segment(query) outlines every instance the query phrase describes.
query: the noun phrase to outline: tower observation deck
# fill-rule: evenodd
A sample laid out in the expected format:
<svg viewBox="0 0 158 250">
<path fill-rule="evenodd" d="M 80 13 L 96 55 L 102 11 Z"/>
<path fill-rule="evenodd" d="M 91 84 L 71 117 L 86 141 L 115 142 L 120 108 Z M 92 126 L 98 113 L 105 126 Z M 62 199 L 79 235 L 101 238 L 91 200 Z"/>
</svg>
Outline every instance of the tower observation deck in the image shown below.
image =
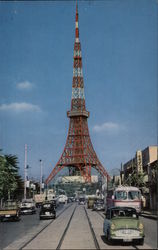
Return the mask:
<svg viewBox="0 0 158 250">
<path fill-rule="evenodd" d="M 71 110 L 67 112 L 67 115 L 70 120 L 68 134 L 65 146 L 62 154 L 60 158 L 50 174 L 46 180 L 47 185 L 55 176 L 59 171 L 65 167 L 70 167 L 78 170 L 85 180 L 87 182 L 91 182 L 91 168 L 95 169 L 103 176 L 108 179 L 110 179 L 110 177 L 105 169 L 100 162 L 94 150 L 90 137 L 88 128 L 88 124 L 87 120 L 89 116 L 89 112 L 86 109 L 85 102 L 84 85 L 82 68 L 82 64 L 81 45 L 79 39 L 78 11 L 78 7 L 76 2 L 76 8 L 75 31 L 75 41 L 74 45 L 73 68 L 72 94 L 71 103 Z"/>
</svg>

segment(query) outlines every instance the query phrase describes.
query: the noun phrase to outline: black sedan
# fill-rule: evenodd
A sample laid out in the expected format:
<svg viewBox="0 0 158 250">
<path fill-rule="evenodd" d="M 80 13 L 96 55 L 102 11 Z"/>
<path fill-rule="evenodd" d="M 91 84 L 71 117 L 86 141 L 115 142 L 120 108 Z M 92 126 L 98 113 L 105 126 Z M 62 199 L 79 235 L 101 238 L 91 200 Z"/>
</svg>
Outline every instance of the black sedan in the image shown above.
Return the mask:
<svg viewBox="0 0 158 250">
<path fill-rule="evenodd" d="M 40 219 L 55 219 L 56 217 L 56 213 L 54 204 L 51 202 L 46 202 L 42 204 L 40 212 Z"/>
<path fill-rule="evenodd" d="M 102 199 L 97 199 L 94 203 L 93 210 L 100 211 L 101 210 L 105 210 L 104 200 Z"/>
</svg>

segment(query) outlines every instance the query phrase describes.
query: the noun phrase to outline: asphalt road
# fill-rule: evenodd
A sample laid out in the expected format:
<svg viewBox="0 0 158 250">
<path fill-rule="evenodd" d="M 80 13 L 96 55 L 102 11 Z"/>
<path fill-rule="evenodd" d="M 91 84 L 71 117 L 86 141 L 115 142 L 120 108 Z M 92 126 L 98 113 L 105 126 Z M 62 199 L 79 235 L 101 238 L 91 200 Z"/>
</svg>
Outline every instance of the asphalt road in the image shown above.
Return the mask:
<svg viewBox="0 0 158 250">
<path fill-rule="evenodd" d="M 145 227 L 145 242 L 153 248 L 151 249 L 158 249 L 158 227 L 157 229 L 158 224 L 157 220 L 150 219 L 148 218 L 143 218 L 142 216 L 140 217 Z"/>
<path fill-rule="evenodd" d="M 43 223 L 43 221 L 39 220 L 39 209 L 38 207 L 36 214 L 30 215 L 21 215 L 21 220 L 19 221 L 8 221 L 0 222 L 0 248 L 1 250 L 17 239 L 21 238 L 29 232 L 29 230 L 36 226 L 38 226 Z M 59 204 L 61 205 L 57 208 L 57 212 L 60 211 L 63 207 L 63 205 Z M 45 223 L 49 223 L 51 221 L 49 220 L 46 221 L 48 222 L 44 221 Z"/>
</svg>

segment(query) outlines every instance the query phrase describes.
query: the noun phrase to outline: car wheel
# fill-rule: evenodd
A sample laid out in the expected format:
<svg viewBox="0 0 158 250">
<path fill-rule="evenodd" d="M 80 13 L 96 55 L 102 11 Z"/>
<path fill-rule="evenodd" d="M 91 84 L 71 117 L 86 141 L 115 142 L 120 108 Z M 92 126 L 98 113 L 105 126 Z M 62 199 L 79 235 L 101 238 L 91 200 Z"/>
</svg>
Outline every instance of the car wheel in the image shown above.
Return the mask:
<svg viewBox="0 0 158 250">
<path fill-rule="evenodd" d="M 138 245 L 144 245 L 144 238 L 143 238 L 141 239 L 140 239 L 138 243 L 140 244 Z"/>
<path fill-rule="evenodd" d="M 111 244 L 112 243 L 112 239 L 111 239 L 109 231 L 107 231 L 107 241 Z"/>
<path fill-rule="evenodd" d="M 16 221 L 20 221 L 20 217 L 18 215 L 15 219 Z"/>
</svg>

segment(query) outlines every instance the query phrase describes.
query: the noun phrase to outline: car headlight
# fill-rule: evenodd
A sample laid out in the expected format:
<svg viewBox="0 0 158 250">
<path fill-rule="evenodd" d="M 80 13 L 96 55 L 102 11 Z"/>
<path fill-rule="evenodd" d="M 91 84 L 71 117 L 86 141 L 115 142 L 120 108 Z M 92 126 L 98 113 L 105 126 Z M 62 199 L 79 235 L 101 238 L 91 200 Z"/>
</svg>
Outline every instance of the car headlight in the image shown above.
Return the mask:
<svg viewBox="0 0 158 250">
<path fill-rule="evenodd" d="M 142 223 L 139 224 L 139 229 L 142 230 L 143 230 L 144 227 Z"/>
<path fill-rule="evenodd" d="M 113 222 L 111 225 L 111 230 L 114 230 L 115 228 L 115 224 Z"/>
</svg>

